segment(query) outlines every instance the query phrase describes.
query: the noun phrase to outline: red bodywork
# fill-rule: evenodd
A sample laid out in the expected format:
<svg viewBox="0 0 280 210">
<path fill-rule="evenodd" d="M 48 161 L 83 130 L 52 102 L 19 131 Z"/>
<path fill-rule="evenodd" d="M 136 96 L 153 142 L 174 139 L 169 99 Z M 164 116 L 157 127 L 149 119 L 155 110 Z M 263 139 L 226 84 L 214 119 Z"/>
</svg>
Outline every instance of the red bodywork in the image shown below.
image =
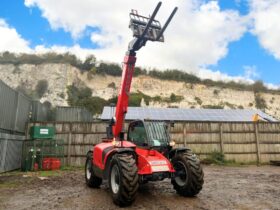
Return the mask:
<svg viewBox="0 0 280 210">
<path fill-rule="evenodd" d="M 122 75 L 121 88 L 118 97 L 115 116 L 115 124 L 113 127 L 113 133 L 114 137 L 118 137 L 123 128 L 124 119 L 127 112 L 130 90 L 133 74 L 136 60 L 135 56 L 129 55 L 131 56 L 125 56 L 123 66 L 123 71 Z"/>
<path fill-rule="evenodd" d="M 94 166 L 97 167 L 103 171 L 106 167 L 106 163 L 109 157 L 116 152 L 118 148 L 135 148 L 136 153 L 138 158 L 137 160 L 138 172 L 139 175 L 145 175 L 154 173 L 159 172 L 175 172 L 175 171 L 169 160 L 162 154 L 159 152 L 155 150 L 151 150 L 147 149 L 137 148 L 136 147 L 136 145 L 131 142 L 127 141 L 117 141 L 114 146 L 112 142 L 104 142 L 99 144 L 94 147 L 94 151 L 93 162 Z"/>
<path fill-rule="evenodd" d="M 104 170 L 106 165 L 106 162 L 109 156 L 117 150 L 117 149 L 121 147 L 121 143 L 122 145 L 122 147 L 129 148 L 133 148 L 137 147 L 132 143 L 128 141 L 121 141 L 123 142 L 117 141 L 115 147 L 112 142 L 113 141 L 108 141 L 99 144 L 94 147 L 94 153 L 93 155 L 94 165 L 98 167 L 99 169 Z"/>
<path fill-rule="evenodd" d="M 138 156 L 138 160 L 137 164 L 138 168 L 138 174 L 143 175 L 150 174 L 158 172 L 167 172 L 165 171 L 171 172 L 175 172 L 175 171 L 169 160 L 162 154 L 159 152 L 155 150 L 149 150 L 140 148 L 136 148 L 136 152 Z"/>
</svg>

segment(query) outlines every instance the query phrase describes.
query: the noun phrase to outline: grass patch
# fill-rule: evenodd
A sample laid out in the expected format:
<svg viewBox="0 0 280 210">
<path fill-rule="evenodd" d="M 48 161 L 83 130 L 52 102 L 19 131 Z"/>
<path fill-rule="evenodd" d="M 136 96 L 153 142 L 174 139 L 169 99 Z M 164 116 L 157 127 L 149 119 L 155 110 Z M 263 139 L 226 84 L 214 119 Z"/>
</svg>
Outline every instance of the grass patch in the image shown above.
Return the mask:
<svg viewBox="0 0 280 210">
<path fill-rule="evenodd" d="M 84 166 L 63 166 L 63 168 L 62 166 L 60 170 L 63 171 L 70 171 L 83 170 L 84 168 Z"/>
<path fill-rule="evenodd" d="M 38 174 L 39 177 L 44 177 L 59 176 L 60 175 L 60 171 L 39 171 Z"/>
</svg>

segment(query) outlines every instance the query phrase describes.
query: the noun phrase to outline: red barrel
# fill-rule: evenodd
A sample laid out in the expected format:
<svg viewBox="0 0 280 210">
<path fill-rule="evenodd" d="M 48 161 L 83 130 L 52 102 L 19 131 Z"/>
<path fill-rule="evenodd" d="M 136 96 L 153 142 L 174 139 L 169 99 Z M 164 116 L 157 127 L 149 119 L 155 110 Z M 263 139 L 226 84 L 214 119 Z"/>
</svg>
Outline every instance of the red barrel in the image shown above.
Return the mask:
<svg viewBox="0 0 280 210">
<path fill-rule="evenodd" d="M 51 158 L 43 158 L 42 165 L 42 169 L 45 170 L 51 170 Z"/>
<path fill-rule="evenodd" d="M 59 170 L 61 166 L 61 161 L 57 158 L 44 158 L 42 164 L 42 169 L 45 170 Z"/>
<path fill-rule="evenodd" d="M 52 158 L 51 163 L 51 170 L 59 170 L 61 165 L 61 164 L 60 160 L 56 158 Z"/>
</svg>

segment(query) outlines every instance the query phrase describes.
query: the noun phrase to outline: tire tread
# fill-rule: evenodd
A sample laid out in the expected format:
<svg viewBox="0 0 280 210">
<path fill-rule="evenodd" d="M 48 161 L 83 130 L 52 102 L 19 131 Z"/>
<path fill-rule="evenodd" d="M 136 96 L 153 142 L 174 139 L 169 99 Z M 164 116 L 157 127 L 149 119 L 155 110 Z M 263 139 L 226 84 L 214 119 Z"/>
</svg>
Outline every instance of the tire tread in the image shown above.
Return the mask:
<svg viewBox="0 0 280 210">
<path fill-rule="evenodd" d="M 190 150 L 186 151 L 186 152 L 179 154 L 172 159 L 172 162 L 179 160 L 183 162 L 186 167 L 188 171 L 188 182 L 185 186 L 180 186 L 176 183 L 175 179 L 172 179 L 172 183 L 174 188 L 177 192 L 180 195 L 188 197 L 192 197 L 196 195 L 201 191 L 204 181 L 204 174 L 199 160 Z"/>
</svg>

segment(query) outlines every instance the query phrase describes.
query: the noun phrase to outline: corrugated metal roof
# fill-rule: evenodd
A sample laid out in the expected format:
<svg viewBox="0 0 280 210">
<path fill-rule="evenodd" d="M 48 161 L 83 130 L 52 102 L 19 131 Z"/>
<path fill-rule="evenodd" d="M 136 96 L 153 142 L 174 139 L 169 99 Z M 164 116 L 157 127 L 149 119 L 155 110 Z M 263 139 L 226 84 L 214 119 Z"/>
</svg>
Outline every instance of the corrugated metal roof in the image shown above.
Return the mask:
<svg viewBox="0 0 280 210">
<path fill-rule="evenodd" d="M 148 119 L 150 120 L 173 121 L 213 121 L 236 122 L 243 122 L 241 121 L 248 122 L 253 121 L 253 116 L 256 114 L 269 121 L 277 122 L 279 121 L 259 110 L 247 109 L 193 109 L 171 108 L 161 108 L 139 107 L 128 107 L 128 112 L 126 115 L 126 120 Z M 104 107 L 101 117 L 102 120 L 107 120 L 111 119 L 113 114 L 115 113 L 114 108 L 108 107 Z"/>
</svg>

